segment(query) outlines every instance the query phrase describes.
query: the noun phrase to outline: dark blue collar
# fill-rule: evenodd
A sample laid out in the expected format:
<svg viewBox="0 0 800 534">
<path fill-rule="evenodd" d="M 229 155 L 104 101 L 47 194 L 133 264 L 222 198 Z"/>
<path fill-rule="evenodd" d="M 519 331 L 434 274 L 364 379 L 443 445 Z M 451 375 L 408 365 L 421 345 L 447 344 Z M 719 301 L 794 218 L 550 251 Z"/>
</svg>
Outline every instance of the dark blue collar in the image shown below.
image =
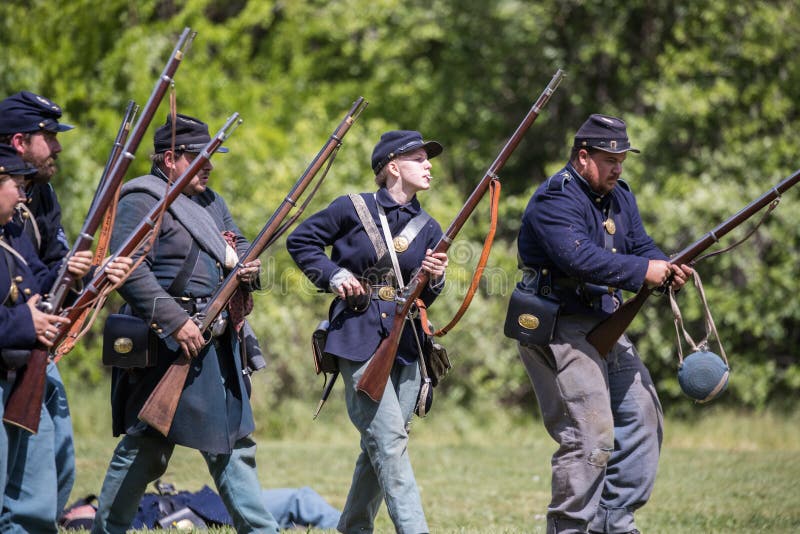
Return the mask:
<svg viewBox="0 0 800 534">
<path fill-rule="evenodd" d="M 376 194 L 376 201 L 386 210 L 390 210 L 400 208 L 414 215 L 418 214 L 422 210 L 416 195 L 415 195 L 410 202 L 401 205 L 396 202 L 385 187 L 381 187 Z"/>
<path fill-rule="evenodd" d="M 583 191 L 589 198 L 593 205 L 603 208 L 611 201 L 612 194 L 602 195 L 593 191 L 590 185 L 586 180 L 573 166 L 570 161 L 568 162 L 566 168 L 569 173 L 573 176 Z"/>
</svg>

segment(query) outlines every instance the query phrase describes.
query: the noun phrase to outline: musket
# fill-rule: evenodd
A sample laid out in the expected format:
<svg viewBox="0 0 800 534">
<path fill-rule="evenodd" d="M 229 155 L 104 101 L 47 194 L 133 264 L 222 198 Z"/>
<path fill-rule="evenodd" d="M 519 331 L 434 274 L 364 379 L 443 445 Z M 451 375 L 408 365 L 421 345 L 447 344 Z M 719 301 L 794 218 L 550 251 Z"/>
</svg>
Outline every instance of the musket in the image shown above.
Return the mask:
<svg viewBox="0 0 800 534">
<path fill-rule="evenodd" d="M 51 314 L 57 314 L 61 311 L 67 295 L 75 280 L 68 270 L 68 260 L 77 252 L 90 249 L 95 234 L 114 195 L 134 157 L 135 152 L 178 68 L 185 52 L 190 45 L 196 34 L 187 27 L 183 31 L 135 126 L 129 135 L 124 148 L 116 158 L 105 182 L 95 196 L 91 210 L 86 218 L 81 232 L 65 258 L 52 288 L 39 305 L 41 310 Z M 6 409 L 4 421 L 20 426 L 33 433 L 38 431 L 39 415 L 44 389 L 45 375 L 49 357 L 46 347 L 38 346 L 32 352 L 27 364 L 18 374 L 15 388 L 9 401 L 14 398 L 11 416 Z M 22 398 L 14 392 L 21 386 L 30 397 Z"/>
<path fill-rule="evenodd" d="M 93 211 L 99 193 L 108 179 L 108 174 L 113 165 L 123 148 L 139 108 L 131 99 L 127 105 L 126 111 L 104 168 L 98 187 L 95 191 L 95 195 L 90 206 L 89 212 Z M 96 248 L 92 260 L 92 265 L 96 266 L 101 264 L 107 253 L 110 236 L 116 211 L 116 205 L 119 190 L 114 192 L 113 202 L 104 215 Z M 62 356 L 72 350 L 79 337 L 86 319 L 92 309 L 88 307 L 70 326 L 67 339 L 59 346 L 57 351 L 52 356 L 54 362 L 58 362 Z"/>
<path fill-rule="evenodd" d="M 98 194 L 101 189 L 105 189 L 109 172 L 118 158 L 125 145 L 128 136 L 132 128 L 134 119 L 140 107 L 131 99 L 127 106 L 125 115 L 113 147 L 108 159 L 91 207 L 89 211 L 93 211 Z M 111 191 L 112 200 L 103 217 L 92 263 L 94 265 L 100 265 L 107 254 L 109 242 L 113 227 L 121 183 L 119 183 L 115 190 Z M 81 327 L 81 321 L 72 324 L 72 331 L 77 332 Z"/>
<path fill-rule="evenodd" d="M 107 178 L 98 188 L 90 210 L 78 237 L 67 255 L 51 290 L 41 302 L 41 309 L 47 313 L 59 314 L 67 295 L 74 282 L 74 277 L 68 272 L 67 261 L 77 252 L 89 250 L 94 239 L 94 235 L 101 223 L 107 210 L 113 199 L 118 188 L 134 157 L 136 151 L 164 95 L 169 87 L 185 53 L 196 34 L 187 27 L 183 31 L 136 124 L 130 133 L 124 147 L 115 160 Z"/>
<path fill-rule="evenodd" d="M 210 340 L 209 329 L 225 308 L 239 286 L 237 274 L 243 265 L 257 259 L 264 250 L 274 242 L 277 234 L 287 229 L 283 221 L 324 164 L 341 145 L 343 138 L 368 103 L 360 96 L 336 129 L 260 232 L 236 267 L 232 270 L 210 298 L 204 310 L 193 317 L 207 341 Z M 138 414 L 138 418 L 151 426 L 166 436 L 171 426 L 185 383 L 189 368 L 189 359 L 181 353 L 156 386 Z"/>
<path fill-rule="evenodd" d="M 702 238 L 671 257 L 669 262 L 674 265 L 690 264 L 697 259 L 699 255 L 716 243 L 724 236 L 747 220 L 770 203 L 778 201 L 783 193 L 800 181 L 800 169 L 792 175 L 782 181 L 706 234 Z M 587 335 L 587 339 L 600 355 L 607 355 L 634 319 L 646 300 L 655 289 L 644 284 L 632 299 L 627 300 L 615 311 L 595 326 Z"/>
<path fill-rule="evenodd" d="M 382 340 L 357 384 L 357 389 L 365 393 L 376 402 L 380 401 L 387 384 L 394 361 L 405 321 L 411 311 L 416 300 L 429 282 L 429 273 L 419 269 L 408 284 L 396 298 L 396 308 L 390 335 Z M 471 215 L 477 205 L 488 190 L 492 181 L 499 179 L 498 174 L 542 109 L 547 103 L 565 75 L 559 68 L 548 85 L 533 105 L 483 177 L 455 218 L 438 242 L 434 249 L 434 253 L 446 252 L 462 227 Z"/>
<path fill-rule="evenodd" d="M 19 426 L 33 433 L 37 432 L 38 428 L 48 355 L 48 349 L 40 343 L 33 350 L 28 363 L 23 369 L 7 402 L 3 418 L 4 422 Z M 189 166 L 175 181 L 169 188 L 163 198 L 158 201 L 143 220 L 114 253 L 111 257 L 131 256 L 138 250 L 156 225 L 159 217 L 179 196 L 192 179 L 203 167 L 210 158 L 241 122 L 238 113 L 234 113 L 220 130 L 194 159 Z M 71 307 L 64 309 L 60 315 L 72 322 L 79 318 L 85 308 L 90 306 L 101 293 L 111 285 L 104 265 L 95 274 L 92 280 L 81 293 Z M 63 342 L 70 328 L 62 322 L 57 328 L 56 334 L 52 339 L 53 345 L 51 351 Z"/>
<path fill-rule="evenodd" d="M 129 100 L 126 107 L 122 122 L 121 122 L 101 176 L 98 187 L 96 188 L 94 196 L 89 209 L 90 212 L 94 210 L 94 206 L 108 179 L 109 174 L 120 153 L 124 147 L 139 108 L 133 100 Z"/>
</svg>

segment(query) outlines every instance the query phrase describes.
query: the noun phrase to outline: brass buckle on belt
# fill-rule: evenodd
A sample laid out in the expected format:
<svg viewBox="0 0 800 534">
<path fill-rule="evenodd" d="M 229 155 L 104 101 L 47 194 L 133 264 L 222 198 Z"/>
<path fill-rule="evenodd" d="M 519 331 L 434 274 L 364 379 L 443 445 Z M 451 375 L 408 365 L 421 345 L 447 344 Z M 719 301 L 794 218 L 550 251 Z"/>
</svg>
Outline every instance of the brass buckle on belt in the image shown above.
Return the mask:
<svg viewBox="0 0 800 534">
<path fill-rule="evenodd" d="M 394 287 L 390 286 L 381 286 L 378 290 L 378 295 L 381 300 L 388 301 L 393 301 L 396 295 L 396 291 Z"/>
</svg>

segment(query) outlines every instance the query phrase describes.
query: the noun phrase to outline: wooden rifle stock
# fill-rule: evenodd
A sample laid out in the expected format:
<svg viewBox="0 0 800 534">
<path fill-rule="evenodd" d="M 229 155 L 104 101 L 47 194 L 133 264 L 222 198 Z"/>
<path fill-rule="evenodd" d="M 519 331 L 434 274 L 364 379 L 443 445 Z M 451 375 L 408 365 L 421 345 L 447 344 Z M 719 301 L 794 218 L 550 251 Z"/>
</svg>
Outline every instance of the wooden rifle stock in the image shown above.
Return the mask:
<svg viewBox="0 0 800 534">
<path fill-rule="evenodd" d="M 46 371 L 49 360 L 48 349 L 39 343 L 37 343 L 30 356 L 26 365 L 18 371 L 15 384 L 6 406 L 3 418 L 4 422 L 20 427 L 34 434 L 37 433 L 41 414 L 43 398 L 45 389 Z M 28 389 L 27 393 L 19 394 L 24 388 Z"/>
<path fill-rule="evenodd" d="M 46 298 L 42 300 L 42 309 L 48 313 L 59 314 L 67 294 L 74 281 L 66 266 L 66 261 L 77 252 L 90 249 L 95 233 L 100 225 L 108 208 L 112 201 L 118 188 L 151 121 L 179 66 L 185 52 L 195 35 L 187 26 L 183 31 L 175 48 L 141 113 L 140 117 L 130 134 L 121 153 L 116 158 L 106 179 L 102 180 L 80 233 L 67 256 L 56 280 Z"/>
<path fill-rule="evenodd" d="M 800 181 L 800 169 L 794 173 L 706 234 L 700 239 L 673 256 L 670 260 L 671 264 L 678 265 L 691 263 L 702 253 L 716 243 L 725 235 L 743 223 L 763 208 L 780 197 L 787 190 Z M 635 296 L 622 304 L 618 309 L 595 326 L 587 335 L 587 339 L 594 348 L 603 356 L 608 354 L 633 320 L 653 290 L 645 285 L 639 290 Z"/>
<path fill-rule="evenodd" d="M 20 384 L 19 388 L 28 393 L 22 396 L 12 393 L 9 399 L 10 411 L 4 412 L 4 421 L 23 428 L 33 433 L 37 433 L 41 405 L 45 387 L 46 369 L 49 359 L 48 348 L 37 345 L 31 353 L 27 365 L 20 370 L 15 384 Z M 103 184 L 107 179 L 108 172 L 111 165 L 116 159 L 128 133 L 132 117 L 135 113 L 135 102 L 129 101 L 125 115 L 118 131 L 100 181 L 100 187 L 96 190 L 92 205 L 96 202 L 97 196 Z M 59 279 L 65 278 L 67 266 L 65 261 L 60 270 Z M 63 297 L 59 297 L 59 301 L 63 303 Z M 48 306 L 52 310 L 52 303 Z"/>
<path fill-rule="evenodd" d="M 203 167 L 210 158 L 241 122 L 238 113 L 234 113 L 228 120 L 225 125 L 194 159 L 181 176 L 172 184 L 164 197 L 153 206 L 145 218 L 114 253 L 113 257 L 132 256 L 145 240 L 154 227 L 159 216 L 175 201 L 192 179 Z M 39 415 L 34 420 L 29 418 L 28 410 L 34 410 L 26 405 L 38 398 L 40 408 L 44 385 L 44 375 L 49 357 L 46 350 L 42 350 L 43 356 L 36 351 L 32 353 L 28 366 L 16 384 L 7 402 L 3 420 L 30 430 L 35 433 L 38 429 Z M 87 307 L 91 306 L 100 293 L 109 287 L 111 283 L 104 266 L 96 272 L 92 280 L 78 297 L 72 306 L 62 311 L 60 315 L 73 322 L 79 319 Z M 53 349 L 63 342 L 69 331 L 69 326 L 65 323 L 59 325 L 56 335 L 53 339 Z M 41 378 L 32 371 L 31 364 L 35 357 L 43 359 L 45 363 L 42 368 L 37 361 L 33 363 L 36 369 L 41 368 Z"/>
<path fill-rule="evenodd" d="M 396 313 L 390 335 L 382 340 L 357 384 L 357 389 L 365 393 L 376 402 L 380 400 L 386 387 L 396 354 L 405 320 L 412 306 L 428 282 L 430 276 L 420 268 L 398 298 Z M 454 239 L 488 189 L 492 180 L 498 179 L 498 174 L 529 128 L 537 118 L 541 109 L 545 106 L 565 75 L 559 68 L 553 77 L 487 171 L 484 176 L 459 212 L 434 249 L 435 253 L 446 252 Z"/>
<path fill-rule="evenodd" d="M 319 171 L 340 145 L 346 133 L 367 105 L 363 97 L 359 97 L 326 143 L 302 175 L 297 181 L 286 198 L 270 218 L 238 264 L 227 276 L 211 297 L 205 309 L 194 318 L 203 334 L 207 337 L 208 329 L 225 308 L 239 286 L 237 275 L 239 269 L 245 264 L 258 258 L 275 240 L 278 234 L 287 229 L 282 223 L 303 193 L 312 182 Z M 189 370 L 189 359 L 182 353 L 168 369 L 139 412 L 138 418 L 151 426 L 166 436 L 171 426 Z"/>
</svg>

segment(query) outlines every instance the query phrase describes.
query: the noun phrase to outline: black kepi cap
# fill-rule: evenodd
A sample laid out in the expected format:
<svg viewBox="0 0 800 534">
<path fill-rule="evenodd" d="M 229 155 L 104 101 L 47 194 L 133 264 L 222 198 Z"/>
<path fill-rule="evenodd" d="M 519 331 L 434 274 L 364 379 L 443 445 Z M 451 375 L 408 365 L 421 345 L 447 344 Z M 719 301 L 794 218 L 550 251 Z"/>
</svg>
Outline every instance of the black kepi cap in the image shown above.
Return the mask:
<svg viewBox="0 0 800 534">
<path fill-rule="evenodd" d="M 36 168 L 26 163 L 18 153 L 15 148 L 7 144 L 0 143 L 0 175 L 9 175 L 16 176 L 33 174 L 37 172 Z"/>
<path fill-rule="evenodd" d="M 392 130 L 384 133 L 374 148 L 372 155 L 371 162 L 372 168 L 376 175 L 390 161 L 399 155 L 413 151 L 420 148 L 424 148 L 429 159 L 437 156 L 442 153 L 443 149 L 442 145 L 435 141 L 423 141 L 422 135 L 417 131 L 405 130 Z"/>
<path fill-rule="evenodd" d="M 196 118 L 178 113 L 175 122 L 175 136 L 174 145 L 176 151 L 199 153 L 211 140 L 207 124 Z M 168 114 L 165 124 L 158 128 L 154 135 L 154 152 L 159 153 L 172 149 L 172 117 Z M 229 152 L 227 148 L 220 146 L 216 152 L 224 153 Z"/>
<path fill-rule="evenodd" d="M 0 101 L 0 134 L 4 135 L 8 134 L 37 132 L 43 130 L 54 132 L 61 132 L 73 129 L 74 126 L 57 122 L 62 114 L 62 109 L 58 105 L 46 98 L 28 91 L 22 91 Z"/>
<path fill-rule="evenodd" d="M 599 114 L 592 114 L 581 126 L 575 136 L 573 148 L 591 148 L 617 154 L 629 151 L 639 153 L 638 149 L 631 147 L 627 134 L 625 122 L 620 118 Z"/>
</svg>

